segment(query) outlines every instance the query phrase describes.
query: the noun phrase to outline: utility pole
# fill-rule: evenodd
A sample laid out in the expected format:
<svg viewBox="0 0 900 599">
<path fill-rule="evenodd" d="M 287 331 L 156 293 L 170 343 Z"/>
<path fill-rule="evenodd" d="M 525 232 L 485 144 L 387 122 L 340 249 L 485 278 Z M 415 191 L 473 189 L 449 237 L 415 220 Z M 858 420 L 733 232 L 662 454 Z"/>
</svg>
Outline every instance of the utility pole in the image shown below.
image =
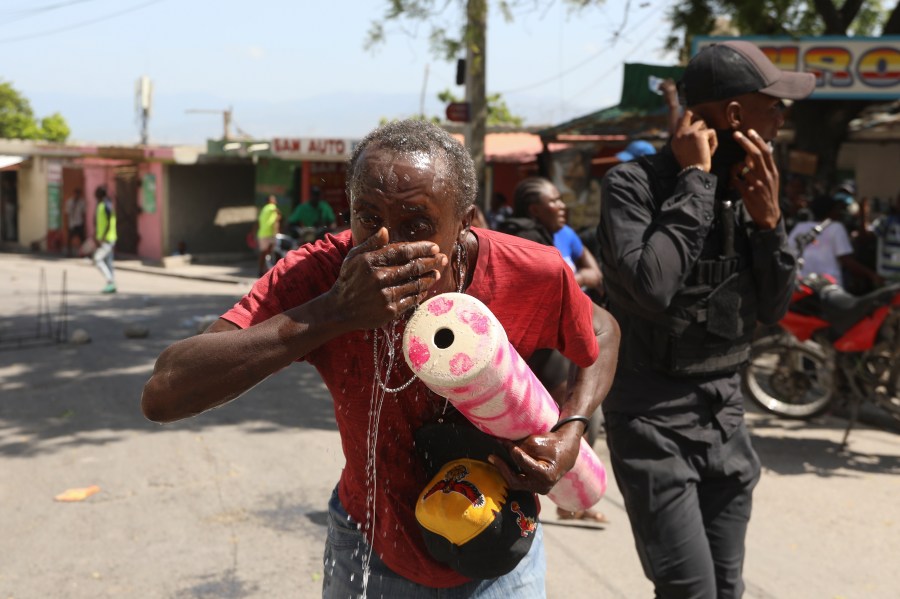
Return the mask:
<svg viewBox="0 0 900 599">
<path fill-rule="evenodd" d="M 142 145 L 147 145 L 149 138 L 149 121 L 152 105 L 152 83 L 149 77 L 143 76 L 138 79 L 136 84 L 135 107 L 140 126 L 140 136 Z"/>
<path fill-rule="evenodd" d="M 188 113 L 206 113 L 221 114 L 223 117 L 223 134 L 222 141 L 229 141 L 231 138 L 232 108 L 230 107 L 227 109 L 222 110 L 212 109 L 189 109 L 185 111 Z"/>
<path fill-rule="evenodd" d="M 422 120 L 426 120 L 425 111 L 425 101 L 427 85 L 429 74 L 429 64 L 425 64 L 425 69 L 422 88 L 420 96 L 420 109 L 419 113 Z"/>
<path fill-rule="evenodd" d="M 487 110 L 485 89 L 486 55 L 486 40 L 487 0 L 467 0 L 467 22 L 465 38 L 466 46 L 466 98 L 470 111 L 470 119 L 465 128 L 465 142 L 474 162 L 478 186 L 476 198 L 476 203 L 485 213 L 487 212 L 485 183 L 485 162 L 484 143 L 486 131 Z"/>
</svg>

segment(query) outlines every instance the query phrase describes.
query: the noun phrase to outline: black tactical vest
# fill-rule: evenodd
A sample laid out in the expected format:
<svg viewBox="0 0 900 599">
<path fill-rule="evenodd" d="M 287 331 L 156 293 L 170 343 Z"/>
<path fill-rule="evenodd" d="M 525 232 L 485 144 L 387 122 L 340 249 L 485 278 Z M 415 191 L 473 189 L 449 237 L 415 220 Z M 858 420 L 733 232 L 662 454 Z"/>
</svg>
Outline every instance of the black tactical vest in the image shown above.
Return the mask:
<svg viewBox="0 0 900 599">
<path fill-rule="evenodd" d="M 755 286 L 751 269 L 749 237 L 739 198 L 731 201 L 717 200 L 715 223 L 706 240 L 699 259 L 665 311 L 653 312 L 644 309 L 631 299 L 611 276 L 605 280 L 612 307 L 635 316 L 631 324 L 653 354 L 641 360 L 656 369 L 677 376 L 703 375 L 735 372 L 747 359 L 757 317 Z M 646 171 L 657 208 L 673 193 L 677 182 L 677 173 L 661 154 L 641 158 L 638 162 Z"/>
</svg>

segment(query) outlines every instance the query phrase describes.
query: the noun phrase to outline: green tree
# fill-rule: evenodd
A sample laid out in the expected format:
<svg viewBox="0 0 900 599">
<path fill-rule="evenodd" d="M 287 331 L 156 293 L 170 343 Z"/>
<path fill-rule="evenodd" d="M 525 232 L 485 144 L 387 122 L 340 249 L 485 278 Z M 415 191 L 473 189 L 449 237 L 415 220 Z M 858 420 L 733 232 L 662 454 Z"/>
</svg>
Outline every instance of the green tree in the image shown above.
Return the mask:
<svg viewBox="0 0 900 599">
<path fill-rule="evenodd" d="M 62 143 L 66 141 L 71 133 L 70 128 L 64 118 L 60 113 L 56 112 L 49 116 L 41 119 L 42 139 L 53 142 Z"/>
<path fill-rule="evenodd" d="M 500 93 L 486 95 L 487 111 L 487 115 L 486 126 L 493 126 L 504 125 L 521 126 L 524 122 L 524 118 L 520 116 L 513 114 Z M 446 104 L 465 101 L 453 94 L 448 88 L 437 94 L 438 99 Z M 433 119 L 436 123 L 442 120 L 438 117 Z"/>
<path fill-rule="evenodd" d="M 23 96 L 8 82 L 0 82 L 0 138 L 44 140 L 55 142 L 64 142 L 70 134 L 70 129 L 65 120 L 59 113 L 55 113 L 38 121 L 29 101 Z"/>
<path fill-rule="evenodd" d="M 433 54 L 448 60 L 455 60 L 462 51 L 466 51 L 466 100 L 470 104 L 471 116 L 470 126 L 467 136 L 467 145 L 474 161 L 478 180 L 478 204 L 485 209 L 484 186 L 484 138 L 488 115 L 488 102 L 485 90 L 486 36 L 488 9 L 488 0 L 386 0 L 387 7 L 382 18 L 373 22 L 365 42 L 365 47 L 369 50 L 386 40 L 385 24 L 389 22 L 409 22 L 413 24 L 428 23 L 430 27 L 429 38 Z M 495 0 L 495 5 L 507 21 L 513 20 L 513 10 L 526 5 L 538 10 L 541 5 L 551 4 L 553 0 Z M 602 4 L 604 0 L 561 0 L 566 4 L 576 10 L 592 5 Z"/>
<path fill-rule="evenodd" d="M 900 2 L 891 10 L 884 9 L 881 0 L 846 0 L 838 7 L 833 0 L 688 0 L 673 7 L 670 12 L 672 31 L 668 43 L 670 49 L 689 48 L 694 36 L 713 34 L 720 25 L 717 14 L 726 17 L 736 32 L 748 35 L 802 36 L 819 35 L 891 35 L 900 33 Z M 848 125 L 865 108 L 872 105 L 873 101 L 857 100 L 803 100 L 795 103 L 791 111 L 791 118 L 796 127 L 795 144 L 797 149 L 813 153 L 819 156 L 817 181 L 829 186 L 835 182 L 837 157 L 841 145 L 846 138 Z"/>
</svg>

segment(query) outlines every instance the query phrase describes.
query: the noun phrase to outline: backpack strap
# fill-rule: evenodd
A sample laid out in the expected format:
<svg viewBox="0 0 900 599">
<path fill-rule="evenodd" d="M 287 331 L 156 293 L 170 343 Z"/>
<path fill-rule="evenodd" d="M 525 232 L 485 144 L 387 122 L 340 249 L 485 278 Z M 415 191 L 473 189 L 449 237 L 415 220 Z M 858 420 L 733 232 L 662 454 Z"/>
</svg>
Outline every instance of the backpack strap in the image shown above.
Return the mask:
<svg viewBox="0 0 900 599">
<path fill-rule="evenodd" d="M 820 234 L 833 223 L 832 219 L 825 219 L 807 232 L 801 235 L 798 235 L 795 241 L 798 253 L 798 258 L 802 260 L 802 255 L 806 247 L 815 241 Z"/>
</svg>

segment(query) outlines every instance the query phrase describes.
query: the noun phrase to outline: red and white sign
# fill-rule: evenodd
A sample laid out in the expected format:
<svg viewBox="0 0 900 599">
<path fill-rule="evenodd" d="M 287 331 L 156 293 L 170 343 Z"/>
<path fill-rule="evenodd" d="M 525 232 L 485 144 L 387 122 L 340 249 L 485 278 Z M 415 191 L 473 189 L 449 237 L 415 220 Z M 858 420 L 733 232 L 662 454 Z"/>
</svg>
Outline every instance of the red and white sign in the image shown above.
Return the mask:
<svg viewBox="0 0 900 599">
<path fill-rule="evenodd" d="M 469 122 L 470 118 L 470 104 L 466 102 L 455 102 L 447 105 L 446 112 L 446 116 L 449 121 L 458 122 Z"/>
<path fill-rule="evenodd" d="M 356 140 L 329 138 L 274 138 L 272 145 L 272 151 L 277 156 L 299 160 L 322 161 L 344 161 L 349 158 L 357 142 Z"/>
</svg>

